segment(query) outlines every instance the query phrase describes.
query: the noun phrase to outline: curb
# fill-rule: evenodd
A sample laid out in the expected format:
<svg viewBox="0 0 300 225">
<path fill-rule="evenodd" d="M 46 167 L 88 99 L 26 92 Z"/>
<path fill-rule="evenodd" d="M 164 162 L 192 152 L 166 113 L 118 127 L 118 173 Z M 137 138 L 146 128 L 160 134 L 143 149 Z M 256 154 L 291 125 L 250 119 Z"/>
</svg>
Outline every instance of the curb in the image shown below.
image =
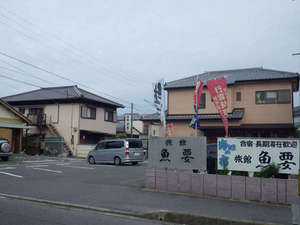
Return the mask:
<svg viewBox="0 0 300 225">
<path fill-rule="evenodd" d="M 151 212 L 146 213 L 142 213 L 111 209 L 95 207 L 85 205 L 63 202 L 47 200 L 21 196 L 9 194 L 0 193 L 0 197 L 3 197 L 13 199 L 22 200 L 51 205 L 58 206 L 67 207 L 77 209 L 82 209 L 96 212 L 106 214 L 122 216 L 132 217 L 151 220 L 161 221 L 169 223 L 170 222 L 174 223 L 190 225 L 201 224 L 205 225 L 206 224 L 231 225 L 245 225 L 249 224 L 256 225 L 277 225 L 279 224 L 266 222 L 243 220 L 231 219 L 227 218 L 193 214 L 176 212 L 165 210 L 159 210 Z"/>
<path fill-rule="evenodd" d="M 262 205 L 266 206 L 270 206 L 286 208 L 291 208 L 291 204 L 266 202 L 254 201 L 247 200 L 235 199 L 224 198 L 216 196 L 202 195 L 195 193 L 174 192 L 165 191 L 161 190 L 145 188 L 142 188 L 142 191 L 149 192 L 155 192 L 168 194 L 175 195 L 181 195 L 185 196 L 203 198 L 208 199 L 223 200 L 235 202 L 245 203 L 252 204 Z"/>
<path fill-rule="evenodd" d="M 112 214 L 116 214 L 120 215 L 131 216 L 137 217 L 137 213 L 133 213 L 125 211 L 108 209 L 104 208 L 94 207 L 85 205 L 69 203 L 65 202 L 54 201 L 41 199 L 34 198 L 21 196 L 8 194 L 0 193 L 0 197 L 4 197 L 6 198 L 22 200 L 34 202 L 38 203 L 42 203 L 57 206 L 69 207 L 71 208 L 84 209 L 97 212 Z"/>
</svg>

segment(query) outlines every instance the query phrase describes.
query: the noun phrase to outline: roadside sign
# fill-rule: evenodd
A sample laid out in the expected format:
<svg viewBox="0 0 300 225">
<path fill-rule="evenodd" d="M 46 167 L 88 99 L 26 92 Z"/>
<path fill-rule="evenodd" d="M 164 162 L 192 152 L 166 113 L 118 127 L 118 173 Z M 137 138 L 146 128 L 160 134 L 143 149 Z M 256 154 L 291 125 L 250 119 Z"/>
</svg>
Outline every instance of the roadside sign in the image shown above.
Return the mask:
<svg viewBox="0 0 300 225">
<path fill-rule="evenodd" d="M 299 170 L 299 139 L 284 139 L 262 138 L 218 138 L 218 169 L 222 169 L 225 167 L 229 170 L 237 171 L 241 171 L 258 172 L 263 168 L 267 166 L 272 163 L 279 165 L 279 173 L 290 174 L 298 174 Z"/>
</svg>

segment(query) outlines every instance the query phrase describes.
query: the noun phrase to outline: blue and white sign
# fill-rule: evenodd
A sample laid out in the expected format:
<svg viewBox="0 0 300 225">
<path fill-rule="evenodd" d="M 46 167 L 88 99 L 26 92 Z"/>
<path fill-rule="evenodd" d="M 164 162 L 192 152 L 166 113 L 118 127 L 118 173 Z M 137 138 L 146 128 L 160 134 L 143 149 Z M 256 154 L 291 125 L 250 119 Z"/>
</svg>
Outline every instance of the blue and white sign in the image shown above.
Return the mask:
<svg viewBox="0 0 300 225">
<path fill-rule="evenodd" d="M 240 171 L 259 172 L 263 168 L 268 165 L 274 162 L 275 164 L 280 166 L 279 172 L 286 174 L 298 174 L 299 168 L 299 139 L 282 139 L 238 138 L 218 138 L 218 169 L 222 169 L 225 167 L 229 170 L 236 171 Z"/>
</svg>

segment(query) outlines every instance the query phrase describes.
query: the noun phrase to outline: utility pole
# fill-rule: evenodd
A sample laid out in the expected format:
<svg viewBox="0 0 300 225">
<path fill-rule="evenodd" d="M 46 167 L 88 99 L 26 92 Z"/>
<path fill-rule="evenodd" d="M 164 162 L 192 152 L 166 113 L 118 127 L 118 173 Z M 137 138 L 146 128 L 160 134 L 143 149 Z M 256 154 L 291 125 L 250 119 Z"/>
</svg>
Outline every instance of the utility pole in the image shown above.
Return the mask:
<svg viewBox="0 0 300 225">
<path fill-rule="evenodd" d="M 131 103 L 131 139 L 133 136 L 133 103 Z"/>
<path fill-rule="evenodd" d="M 300 197 L 300 176 L 298 176 L 298 194 Z M 300 52 L 298 53 L 293 53 L 292 56 L 300 56 Z M 299 92 L 299 100 L 300 98 L 300 90 Z M 299 171 L 300 173 L 300 168 Z"/>
</svg>

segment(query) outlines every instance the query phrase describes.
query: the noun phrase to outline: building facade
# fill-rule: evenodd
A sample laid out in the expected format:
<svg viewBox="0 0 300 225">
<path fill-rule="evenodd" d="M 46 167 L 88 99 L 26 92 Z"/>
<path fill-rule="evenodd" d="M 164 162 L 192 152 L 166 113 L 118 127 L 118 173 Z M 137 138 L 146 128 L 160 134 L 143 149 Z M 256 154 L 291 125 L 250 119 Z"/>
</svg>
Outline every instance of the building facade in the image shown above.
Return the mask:
<svg viewBox="0 0 300 225">
<path fill-rule="evenodd" d="M 20 113 L 11 106 L 4 101 L 0 99 L 0 138 L 7 139 L 9 142 L 11 146 L 11 150 L 10 151 L 14 153 L 18 153 L 22 150 L 22 145 L 23 129 L 28 129 L 31 122 L 29 119 Z"/>
<path fill-rule="evenodd" d="M 122 107 L 122 105 L 102 97 L 86 91 L 76 86 L 63 86 L 65 87 L 46 88 L 11 96 L 5 97 L 4 100 L 11 104 L 21 113 L 32 120 L 33 126 L 28 133 L 30 135 L 40 135 L 44 137 L 53 136 L 58 136 L 63 138 L 66 149 L 73 155 L 80 155 L 82 150 L 87 148 L 85 145 L 94 145 L 100 140 L 106 138 L 116 136 L 116 124 L 117 120 L 116 115 L 117 108 Z"/>
<path fill-rule="evenodd" d="M 195 135 L 195 131 L 188 126 L 194 114 L 193 101 L 193 95 L 197 77 L 204 82 L 213 79 L 221 77 L 226 77 L 227 81 L 228 116 L 229 126 L 229 135 L 233 137 L 243 136 L 254 137 L 289 137 L 294 135 L 293 108 L 293 92 L 298 91 L 298 86 L 299 74 L 281 71 L 272 70 L 261 68 L 251 68 L 247 69 L 242 69 L 222 71 L 214 71 L 205 73 L 166 83 L 165 89 L 168 93 L 168 103 L 167 122 L 172 123 L 174 131 L 174 136 L 190 136 Z M 199 110 L 200 128 L 197 135 L 205 135 L 208 139 L 208 143 L 212 143 L 216 142 L 216 138 L 225 135 L 225 133 L 221 118 L 211 99 L 210 95 L 206 86 L 204 86 Z"/>
</svg>

